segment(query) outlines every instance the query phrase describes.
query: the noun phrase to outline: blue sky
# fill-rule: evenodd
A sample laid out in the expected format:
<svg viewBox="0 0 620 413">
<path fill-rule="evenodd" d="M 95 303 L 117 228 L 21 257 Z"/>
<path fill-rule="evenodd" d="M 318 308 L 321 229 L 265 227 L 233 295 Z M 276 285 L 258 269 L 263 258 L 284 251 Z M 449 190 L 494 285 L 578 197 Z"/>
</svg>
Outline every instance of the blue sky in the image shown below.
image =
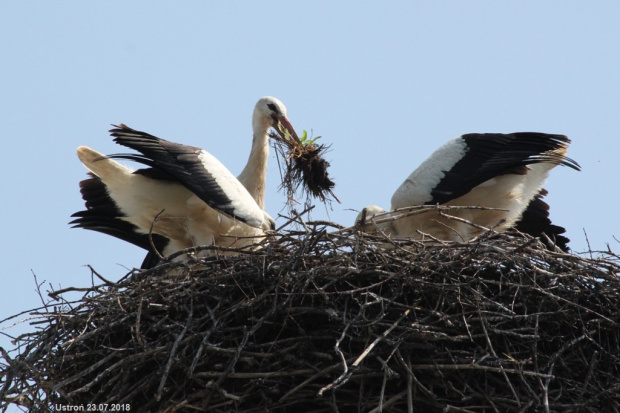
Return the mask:
<svg viewBox="0 0 620 413">
<path fill-rule="evenodd" d="M 120 122 L 163 138 L 206 148 L 237 175 L 247 160 L 251 138 L 251 112 L 258 97 L 274 95 L 287 105 L 289 117 L 298 130 L 308 129 L 333 146 L 328 156 L 341 205 L 316 208 L 313 217 L 351 225 L 358 210 L 371 203 L 388 207 L 392 193 L 416 166 L 448 139 L 470 132 L 534 131 L 567 134 L 573 141 L 568 154 L 582 165 L 583 172 L 554 168 L 546 185 L 553 222 L 566 227 L 574 251 L 587 250 L 586 231 L 592 248 L 619 250 L 620 224 L 614 214 L 620 205 L 619 161 L 620 75 L 620 2 L 495 1 L 291 2 L 278 1 L 240 2 L 67 1 L 63 2 L 6 2 L 0 15 L 0 134 L 2 144 L 0 222 L 3 229 L 0 319 L 40 305 L 33 273 L 44 289 L 90 285 L 89 264 L 109 279 L 120 279 L 130 267 L 140 266 L 144 253 L 136 247 L 105 235 L 67 226 L 71 214 L 84 208 L 77 185 L 87 174 L 75 154 L 76 146 L 87 145 L 105 153 L 124 152 L 107 134 L 110 124 Z M 267 188 L 267 210 L 273 217 L 283 211 L 285 196 L 277 191 L 279 175 L 272 155 Z M 31 328 L 24 325 L 0 331 L 0 346 L 11 347 L 5 334 L 14 335 Z"/>
</svg>

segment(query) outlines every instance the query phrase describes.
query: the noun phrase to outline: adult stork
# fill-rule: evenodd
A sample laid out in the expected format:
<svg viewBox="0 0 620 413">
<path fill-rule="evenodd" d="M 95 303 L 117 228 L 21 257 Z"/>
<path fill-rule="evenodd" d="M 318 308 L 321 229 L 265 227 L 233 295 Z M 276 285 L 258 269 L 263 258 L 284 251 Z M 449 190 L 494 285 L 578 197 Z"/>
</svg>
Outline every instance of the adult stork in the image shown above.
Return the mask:
<svg viewBox="0 0 620 413">
<path fill-rule="evenodd" d="M 78 157 L 90 172 L 90 178 L 80 182 L 81 193 L 87 209 L 71 215 L 77 218 L 71 222 L 74 226 L 104 233 L 132 243 L 149 251 L 141 268 L 150 268 L 158 263 L 160 255 L 166 256 L 182 249 L 202 245 L 240 247 L 252 244 L 268 230 L 275 228 L 275 221 L 264 211 L 266 171 L 269 152 L 269 129 L 274 128 L 278 134 L 284 129 L 296 137 L 294 129 L 287 117 L 286 107 L 277 98 L 266 96 L 257 101 L 252 118 L 253 140 L 247 165 L 236 179 L 219 160 L 203 149 L 164 140 L 122 125 L 110 131 L 116 143 L 135 150 L 140 154 L 119 154 L 107 156 L 83 145 L 77 149 Z M 133 171 L 113 159 L 124 159 L 138 162 L 149 167 Z"/>
<path fill-rule="evenodd" d="M 578 164 L 566 156 L 567 148 L 570 141 L 566 136 L 531 132 L 520 132 L 507 134 L 490 133 L 484 134 L 475 133 L 463 135 L 449 141 L 437 150 L 408 176 L 392 196 L 390 213 L 376 206 L 367 207 L 358 215 L 357 222 L 366 232 L 375 233 L 381 231 L 387 235 L 422 239 L 428 234 L 432 238 L 445 241 L 467 241 L 480 234 L 486 228 L 494 227 L 499 232 L 513 227 L 538 237 L 543 233 L 554 239 L 557 246 L 566 251 L 568 239 L 560 234 L 565 232 L 564 228 L 552 224 L 549 218 L 549 206 L 541 199 L 548 193 L 542 187 L 550 170 L 559 164 L 577 170 L 581 169 Z M 398 210 L 415 205 L 435 205 L 494 208 L 494 210 L 468 208 L 448 210 L 446 214 L 457 216 L 456 220 L 445 216 L 437 210 L 418 214 L 407 214 Z"/>
</svg>

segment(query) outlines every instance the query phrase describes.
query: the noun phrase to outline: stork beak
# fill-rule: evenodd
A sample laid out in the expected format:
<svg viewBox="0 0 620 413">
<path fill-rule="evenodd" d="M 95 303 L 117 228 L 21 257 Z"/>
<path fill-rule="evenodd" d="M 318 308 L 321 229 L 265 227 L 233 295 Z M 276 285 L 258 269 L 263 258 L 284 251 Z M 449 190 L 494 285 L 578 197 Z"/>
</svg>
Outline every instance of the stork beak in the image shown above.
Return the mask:
<svg viewBox="0 0 620 413">
<path fill-rule="evenodd" d="M 292 125 L 286 116 L 282 115 L 283 116 L 279 116 L 275 119 L 277 123 L 274 128 L 278 134 L 282 139 L 287 140 L 287 133 L 291 137 L 298 143 L 300 143 L 298 136 L 294 129 Z"/>
</svg>

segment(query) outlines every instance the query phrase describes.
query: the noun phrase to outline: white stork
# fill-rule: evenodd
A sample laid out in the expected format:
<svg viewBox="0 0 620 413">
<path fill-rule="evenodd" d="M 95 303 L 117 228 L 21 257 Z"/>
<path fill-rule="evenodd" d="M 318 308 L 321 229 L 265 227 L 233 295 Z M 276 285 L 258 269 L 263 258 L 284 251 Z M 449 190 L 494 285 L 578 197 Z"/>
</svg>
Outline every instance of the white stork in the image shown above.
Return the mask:
<svg viewBox="0 0 620 413">
<path fill-rule="evenodd" d="M 288 118 L 285 106 L 275 97 L 263 97 L 256 104 L 252 118 L 253 142 L 247 165 L 236 179 L 221 162 L 205 150 L 164 140 L 122 125 L 110 131 L 116 143 L 137 150 L 141 154 L 121 154 L 106 156 L 84 145 L 77 149 L 78 157 L 90 172 L 91 178 L 80 182 L 81 193 L 86 205 L 86 210 L 75 213 L 74 226 L 108 234 L 132 243 L 149 251 L 141 268 L 149 268 L 157 264 L 159 255 L 153 249 L 164 256 L 192 246 L 211 245 L 240 247 L 255 243 L 270 229 L 274 229 L 275 221 L 264 211 L 266 174 L 269 151 L 269 131 L 272 127 L 281 134 L 279 124 L 293 136 L 297 136 Z M 115 158 L 135 161 L 150 167 L 134 171 L 113 160 Z"/>
<path fill-rule="evenodd" d="M 553 239 L 560 248 L 567 250 L 568 239 L 560 235 L 565 232 L 564 228 L 553 225 L 549 219 L 549 206 L 541 199 L 548 193 L 542 187 L 550 170 L 559 164 L 578 170 L 580 165 L 566 156 L 569 140 L 566 136 L 528 132 L 507 134 L 488 133 L 484 134 L 467 134 L 451 140 L 437 150 L 415 170 L 411 174 L 393 194 L 390 213 L 376 206 L 367 207 L 359 214 L 356 222 L 365 232 L 374 233 L 380 231 L 390 236 L 423 239 L 426 234 L 441 241 L 467 241 L 478 235 L 485 229 L 496 225 L 495 230 L 502 231 L 512 227 L 539 237 L 543 232 Z M 436 205 L 497 208 L 503 210 L 463 209 L 445 211 L 450 215 L 472 222 L 480 227 L 443 216 L 436 210 L 418 214 L 399 213 L 398 209 L 415 205 Z M 374 216 L 379 223 L 373 222 Z"/>
</svg>

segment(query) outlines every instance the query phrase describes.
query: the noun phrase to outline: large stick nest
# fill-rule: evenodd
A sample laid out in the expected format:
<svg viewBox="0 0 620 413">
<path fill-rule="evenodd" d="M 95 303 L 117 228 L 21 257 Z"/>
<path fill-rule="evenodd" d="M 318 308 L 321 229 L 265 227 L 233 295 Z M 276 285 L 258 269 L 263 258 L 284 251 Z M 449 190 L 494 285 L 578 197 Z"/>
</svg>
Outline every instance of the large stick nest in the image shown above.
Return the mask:
<svg viewBox="0 0 620 413">
<path fill-rule="evenodd" d="M 407 241 L 390 246 L 352 231 L 326 231 L 323 225 L 307 223 L 304 231 L 283 233 L 266 249 L 237 255 L 169 263 L 145 272 L 135 271 L 119 282 L 92 286 L 81 299 L 32 311 L 38 329 L 18 338 L 19 355 L 3 354 L 0 388 L 2 408 L 20 404 L 33 411 L 50 411 L 54 405 L 81 405 L 107 403 L 142 412 L 244 411 L 363 412 L 410 412 L 414 411 L 513 412 L 531 411 L 618 412 L 620 405 L 620 269 L 617 256 L 609 252 L 592 259 L 548 251 L 538 240 L 519 234 L 487 234 L 468 244 L 431 245 Z M 52 293 L 58 300 L 75 288 Z"/>
</svg>

